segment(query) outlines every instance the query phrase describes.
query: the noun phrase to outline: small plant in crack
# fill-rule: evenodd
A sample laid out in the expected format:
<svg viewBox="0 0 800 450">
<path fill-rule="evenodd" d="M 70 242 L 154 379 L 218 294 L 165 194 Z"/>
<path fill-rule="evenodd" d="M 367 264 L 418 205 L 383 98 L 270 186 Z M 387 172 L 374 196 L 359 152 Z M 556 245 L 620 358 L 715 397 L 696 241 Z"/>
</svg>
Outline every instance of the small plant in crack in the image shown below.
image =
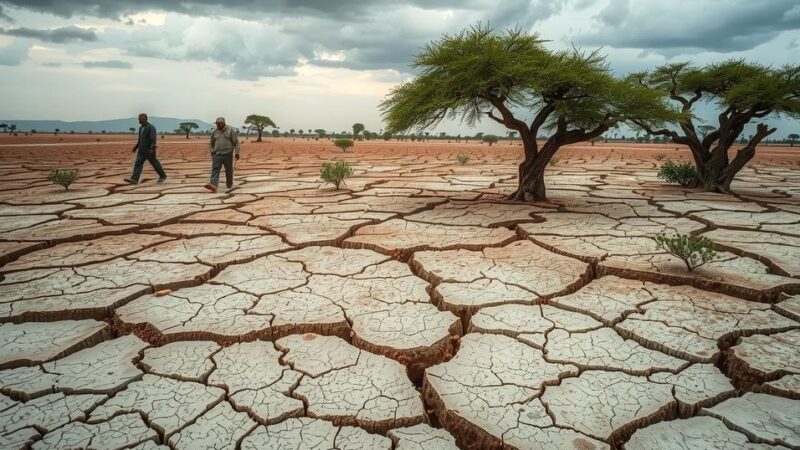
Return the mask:
<svg viewBox="0 0 800 450">
<path fill-rule="evenodd" d="M 76 180 L 78 171 L 73 169 L 57 169 L 55 170 L 51 170 L 47 178 L 48 180 L 65 188 L 65 190 L 68 190 L 69 186 Z"/>
<path fill-rule="evenodd" d="M 337 191 L 342 183 L 343 185 L 345 179 L 351 177 L 354 173 L 353 169 L 346 161 L 338 161 L 336 162 L 324 162 L 320 172 L 321 179 L 326 182 L 334 184 Z"/>
<path fill-rule="evenodd" d="M 670 237 L 663 233 L 661 233 L 652 238 L 655 242 L 657 247 L 682 260 L 690 272 L 699 267 L 715 259 L 717 255 L 716 247 L 713 241 L 706 237 L 694 237 L 675 233 L 675 237 Z"/>
<path fill-rule="evenodd" d="M 471 158 L 470 156 L 466 154 L 461 153 L 456 156 L 456 158 L 457 162 L 462 165 L 466 165 L 470 160 Z"/>
</svg>

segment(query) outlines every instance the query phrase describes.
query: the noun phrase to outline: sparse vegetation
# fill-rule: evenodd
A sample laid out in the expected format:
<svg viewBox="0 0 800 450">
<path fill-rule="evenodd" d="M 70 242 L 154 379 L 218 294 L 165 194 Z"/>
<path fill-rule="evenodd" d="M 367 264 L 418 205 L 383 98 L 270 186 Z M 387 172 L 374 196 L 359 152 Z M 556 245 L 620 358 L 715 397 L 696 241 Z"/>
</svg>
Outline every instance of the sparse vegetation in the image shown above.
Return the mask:
<svg viewBox="0 0 800 450">
<path fill-rule="evenodd" d="M 657 247 L 682 260 L 689 271 L 693 271 L 694 269 L 714 260 L 717 254 L 715 244 L 708 237 L 694 237 L 675 233 L 675 237 L 668 237 L 665 233 L 661 233 L 652 238 L 655 242 Z"/>
<path fill-rule="evenodd" d="M 470 156 L 466 154 L 461 153 L 456 156 L 456 158 L 459 164 L 464 165 L 465 165 L 469 162 L 471 158 Z"/>
<path fill-rule="evenodd" d="M 665 159 L 667 155 L 665 154 L 667 153 L 660 152 L 655 155 L 655 159 L 658 161 L 661 161 Z"/>
<path fill-rule="evenodd" d="M 691 186 L 696 182 L 697 176 L 697 172 L 695 168 L 692 164 L 687 162 L 677 163 L 667 159 L 661 167 L 658 173 L 657 177 L 671 183 L 679 184 L 682 186 Z"/>
<path fill-rule="evenodd" d="M 347 148 L 353 147 L 353 140 L 349 139 L 336 139 L 333 144 L 337 147 L 341 148 L 343 152 L 347 152 Z"/>
<path fill-rule="evenodd" d="M 342 183 L 343 185 L 345 179 L 352 176 L 354 172 L 351 166 L 346 161 L 338 161 L 336 162 L 324 162 L 320 172 L 321 179 L 326 182 L 334 184 L 337 191 Z"/>
<path fill-rule="evenodd" d="M 561 159 L 557 156 L 553 156 L 548 163 L 551 166 L 556 166 L 560 160 Z"/>
<path fill-rule="evenodd" d="M 73 169 L 57 169 L 55 170 L 51 170 L 47 178 L 48 180 L 65 188 L 65 190 L 68 190 L 70 185 L 76 180 L 78 171 Z"/>
</svg>

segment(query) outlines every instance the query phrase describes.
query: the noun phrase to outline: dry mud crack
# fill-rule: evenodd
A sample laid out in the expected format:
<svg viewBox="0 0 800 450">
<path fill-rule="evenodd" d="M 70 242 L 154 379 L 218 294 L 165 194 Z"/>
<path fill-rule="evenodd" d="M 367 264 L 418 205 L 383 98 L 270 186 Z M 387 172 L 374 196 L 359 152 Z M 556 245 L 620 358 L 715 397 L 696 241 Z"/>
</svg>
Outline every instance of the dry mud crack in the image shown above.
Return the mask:
<svg viewBox="0 0 800 450">
<path fill-rule="evenodd" d="M 619 159 L 606 153 L 583 153 L 547 171 L 551 205 L 531 205 L 503 200 L 515 188 L 518 149 L 474 150 L 474 163 L 458 166 L 449 150 L 333 153 L 308 140 L 247 155 L 237 166 L 237 186 L 230 194 L 205 192 L 206 169 L 192 145 L 171 147 L 167 139 L 168 182 L 126 186 L 120 180 L 129 167 L 92 148 L 69 156 L 33 152 L 0 154 L 0 283 L 0 448 L 262 449 L 266 448 L 417 449 L 571 449 L 800 448 L 800 170 L 784 164 L 745 168 L 732 197 L 665 186 L 655 178 L 655 159 Z M 708 236 L 720 245 L 719 259 L 692 273 L 655 246 L 649 237 L 662 232 Z M 338 192 L 317 179 L 320 162 L 336 157 L 352 161 L 357 174 Z M 80 162 L 82 176 L 69 191 L 44 183 L 42 168 L 73 164 Z M 313 147 L 310 153 L 296 152 L 297 143 Z"/>
</svg>

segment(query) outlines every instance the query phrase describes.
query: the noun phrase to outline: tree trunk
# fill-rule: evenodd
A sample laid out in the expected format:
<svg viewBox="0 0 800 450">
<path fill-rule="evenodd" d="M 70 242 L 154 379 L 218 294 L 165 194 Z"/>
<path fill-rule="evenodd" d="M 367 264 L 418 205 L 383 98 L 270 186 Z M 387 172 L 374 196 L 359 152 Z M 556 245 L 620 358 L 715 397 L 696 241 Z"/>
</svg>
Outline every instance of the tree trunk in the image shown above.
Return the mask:
<svg viewBox="0 0 800 450">
<path fill-rule="evenodd" d="M 258 129 L 258 137 L 256 142 L 262 142 L 262 135 L 263 129 Z"/>
<path fill-rule="evenodd" d="M 697 168 L 697 187 L 703 188 L 703 191 L 730 194 L 730 185 L 732 181 L 732 177 L 727 177 L 723 175 L 726 167 L 723 161 L 710 159 L 702 163 Z"/>
<path fill-rule="evenodd" d="M 731 194 L 731 184 L 735 177 L 755 155 L 758 144 L 766 137 L 775 132 L 776 128 L 770 128 L 765 124 L 758 124 L 756 133 L 744 147 L 738 150 L 732 161 L 728 158 L 728 151 L 737 136 L 723 144 L 712 152 L 710 158 L 698 160 L 698 181 L 705 191 Z"/>
<path fill-rule="evenodd" d="M 544 170 L 546 166 L 546 162 L 540 152 L 538 154 L 527 159 L 520 164 L 518 174 L 518 187 L 516 191 L 509 196 L 509 200 L 532 202 L 547 201 L 544 179 Z"/>
<path fill-rule="evenodd" d="M 544 179 L 544 169 L 537 169 L 535 167 L 539 165 L 534 164 L 534 167 L 528 171 L 519 186 L 512 200 L 531 202 L 547 201 L 546 190 Z"/>
</svg>

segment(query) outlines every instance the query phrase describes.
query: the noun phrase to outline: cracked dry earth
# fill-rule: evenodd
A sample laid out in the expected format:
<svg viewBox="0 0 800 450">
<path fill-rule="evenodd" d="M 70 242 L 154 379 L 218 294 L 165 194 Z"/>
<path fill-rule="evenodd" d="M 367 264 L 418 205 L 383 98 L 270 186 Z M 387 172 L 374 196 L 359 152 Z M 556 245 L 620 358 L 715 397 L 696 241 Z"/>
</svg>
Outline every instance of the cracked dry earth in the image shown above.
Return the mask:
<svg viewBox="0 0 800 450">
<path fill-rule="evenodd" d="M 283 149 L 254 151 L 237 166 L 238 186 L 230 193 L 204 193 L 207 164 L 202 146 L 164 146 L 169 181 L 128 186 L 119 182 L 129 169 L 118 147 L 108 154 L 93 148 L 53 155 L 48 148 L 0 158 L 0 448 L 273 449 L 586 449 L 800 448 L 800 171 L 788 165 L 758 165 L 744 170 L 731 197 L 665 186 L 655 178 L 655 158 L 619 159 L 605 152 L 576 154 L 547 171 L 552 206 L 503 202 L 514 187 L 516 150 L 476 150 L 469 166 L 454 165 L 455 151 L 403 152 L 401 148 L 347 155 L 285 143 Z M 662 231 L 710 237 L 720 245 L 719 259 L 690 274 L 648 238 Z M 321 160 L 350 159 L 357 173 L 341 191 L 326 187 L 316 178 Z M 67 192 L 44 181 L 48 168 L 79 166 L 81 179 Z"/>
</svg>

